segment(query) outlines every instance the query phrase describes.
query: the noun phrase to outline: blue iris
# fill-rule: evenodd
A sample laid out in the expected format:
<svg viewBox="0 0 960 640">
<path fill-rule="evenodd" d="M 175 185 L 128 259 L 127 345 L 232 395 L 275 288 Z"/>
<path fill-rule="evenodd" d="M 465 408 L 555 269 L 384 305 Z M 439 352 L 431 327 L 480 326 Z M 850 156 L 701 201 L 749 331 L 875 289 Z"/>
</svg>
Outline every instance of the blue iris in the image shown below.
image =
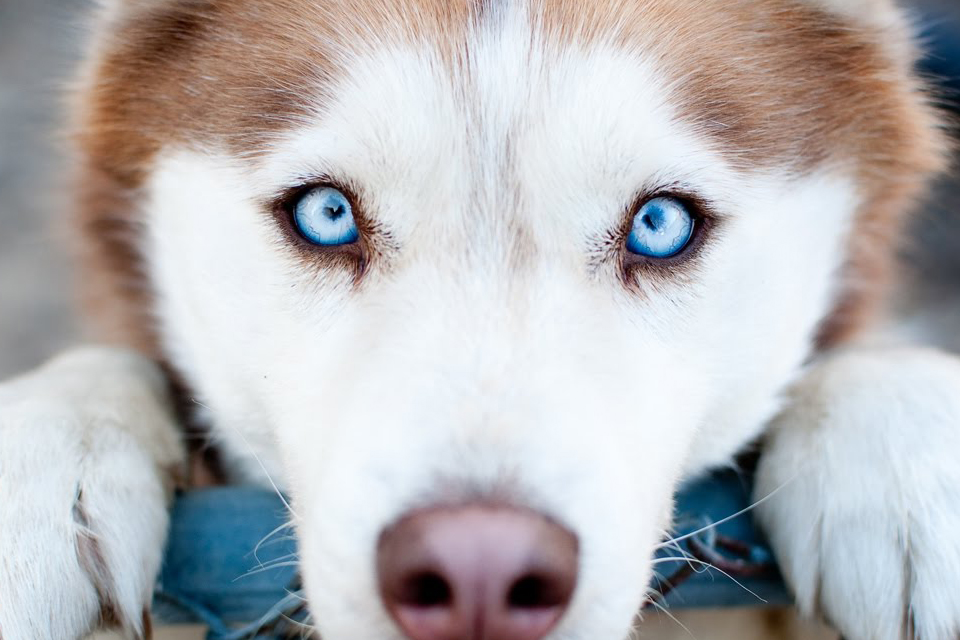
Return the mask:
<svg viewBox="0 0 960 640">
<path fill-rule="evenodd" d="M 693 236 L 694 226 L 694 217 L 682 202 L 673 197 L 656 197 L 644 203 L 634 217 L 631 230 L 626 242 L 627 249 L 635 254 L 659 259 L 671 257 L 677 254 L 688 245 Z"/>
<path fill-rule="evenodd" d="M 293 221 L 300 234 L 310 242 L 322 246 L 335 246 L 353 243 L 358 239 L 359 233 L 348 198 L 338 189 L 331 187 L 319 187 L 308 190 L 296 201 L 293 212 Z"/>
</svg>

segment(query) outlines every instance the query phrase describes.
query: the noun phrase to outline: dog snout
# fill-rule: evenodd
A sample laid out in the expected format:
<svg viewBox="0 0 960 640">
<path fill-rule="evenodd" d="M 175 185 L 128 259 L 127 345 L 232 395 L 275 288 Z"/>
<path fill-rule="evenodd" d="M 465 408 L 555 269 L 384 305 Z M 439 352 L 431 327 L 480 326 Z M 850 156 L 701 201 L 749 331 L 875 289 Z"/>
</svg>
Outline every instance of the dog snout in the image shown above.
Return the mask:
<svg viewBox="0 0 960 640">
<path fill-rule="evenodd" d="M 576 586 L 578 570 L 578 539 L 569 530 L 534 512 L 506 506 L 473 505 L 422 510 L 408 515 L 383 533 L 379 542 L 377 565 L 380 592 L 387 610 L 410 640 L 538 640 L 545 637 L 557 623 L 568 606 Z"/>
</svg>

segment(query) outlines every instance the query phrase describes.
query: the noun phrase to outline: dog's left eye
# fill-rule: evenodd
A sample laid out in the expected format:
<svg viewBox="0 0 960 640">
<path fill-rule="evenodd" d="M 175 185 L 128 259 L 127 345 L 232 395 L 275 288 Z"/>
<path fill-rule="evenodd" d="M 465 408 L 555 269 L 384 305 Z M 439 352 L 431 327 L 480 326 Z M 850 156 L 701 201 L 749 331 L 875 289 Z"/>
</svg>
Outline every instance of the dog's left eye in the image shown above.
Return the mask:
<svg viewBox="0 0 960 640">
<path fill-rule="evenodd" d="M 318 246 L 338 246 L 354 243 L 359 237 L 359 232 L 355 221 L 351 204 L 346 195 L 338 189 L 328 186 L 314 188 L 304 192 L 293 204 L 293 222 L 298 232 L 308 241 Z"/>
<path fill-rule="evenodd" d="M 645 202 L 635 214 L 626 244 L 627 249 L 632 253 L 656 259 L 668 258 L 678 254 L 689 244 L 693 236 L 695 221 L 694 216 L 682 202 L 676 198 L 664 196 L 653 198 Z"/>
</svg>

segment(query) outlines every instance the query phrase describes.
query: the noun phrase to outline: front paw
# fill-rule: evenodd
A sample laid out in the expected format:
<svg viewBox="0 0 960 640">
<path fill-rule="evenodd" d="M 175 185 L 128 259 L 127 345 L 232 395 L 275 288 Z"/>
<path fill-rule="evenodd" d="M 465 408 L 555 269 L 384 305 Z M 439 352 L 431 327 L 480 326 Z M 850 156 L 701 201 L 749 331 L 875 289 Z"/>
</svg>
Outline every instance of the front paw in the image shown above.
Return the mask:
<svg viewBox="0 0 960 640">
<path fill-rule="evenodd" d="M 823 614 L 848 640 L 957 640 L 960 636 L 960 360 L 937 352 L 917 349 L 851 351 L 836 355 L 817 365 L 791 392 L 789 405 L 772 424 L 758 471 L 755 499 L 774 494 L 757 507 L 757 514 L 769 537 L 802 612 Z"/>
<path fill-rule="evenodd" d="M 149 637 L 148 610 L 167 528 L 170 470 L 182 463 L 182 455 L 160 379 L 150 364 L 134 356 L 105 350 L 86 350 L 63 357 L 32 374 L 0 386 L 0 637 L 4 640 L 71 640 L 83 637 L 100 626 L 118 626 L 127 638 Z"/>
</svg>

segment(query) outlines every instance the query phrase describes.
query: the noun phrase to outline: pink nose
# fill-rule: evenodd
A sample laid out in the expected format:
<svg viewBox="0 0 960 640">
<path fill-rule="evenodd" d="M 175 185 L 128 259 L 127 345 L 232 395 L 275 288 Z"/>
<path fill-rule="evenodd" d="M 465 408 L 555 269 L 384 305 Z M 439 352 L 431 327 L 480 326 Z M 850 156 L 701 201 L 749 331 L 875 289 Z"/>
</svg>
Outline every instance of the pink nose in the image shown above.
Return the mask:
<svg viewBox="0 0 960 640">
<path fill-rule="evenodd" d="M 547 635 L 556 624 L 569 604 L 576 584 L 578 568 L 578 541 L 570 531 L 533 512 L 509 507 L 472 505 L 421 510 L 405 517 L 381 536 L 377 564 L 381 594 L 387 609 L 410 640 L 539 640 Z"/>
</svg>

